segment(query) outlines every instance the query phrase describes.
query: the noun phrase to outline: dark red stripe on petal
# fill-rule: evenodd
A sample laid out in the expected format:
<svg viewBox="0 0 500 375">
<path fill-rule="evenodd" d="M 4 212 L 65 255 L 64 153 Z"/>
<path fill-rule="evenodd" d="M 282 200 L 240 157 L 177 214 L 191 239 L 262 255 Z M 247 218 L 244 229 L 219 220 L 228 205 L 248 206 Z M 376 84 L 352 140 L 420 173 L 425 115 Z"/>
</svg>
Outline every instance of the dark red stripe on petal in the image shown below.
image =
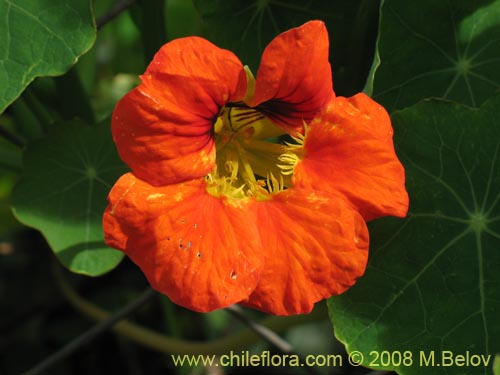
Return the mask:
<svg viewBox="0 0 500 375">
<path fill-rule="evenodd" d="M 271 121 L 285 130 L 288 134 L 303 133 L 304 129 L 304 122 L 309 122 L 317 113 L 315 110 L 313 113 L 299 112 L 298 113 L 296 104 L 284 102 L 280 100 L 275 99 L 263 103 L 256 107 L 257 110 L 267 116 Z"/>
<path fill-rule="evenodd" d="M 311 21 L 299 27 L 292 29 L 277 36 L 265 49 L 257 75 L 254 97 L 247 103 L 252 107 L 258 107 L 280 126 L 289 133 L 296 132 L 302 121 L 308 121 L 323 110 L 333 95 L 331 68 L 328 59 L 329 48 L 328 33 L 322 21 Z"/>
<path fill-rule="evenodd" d="M 254 123 L 263 119 L 265 115 L 256 110 L 247 107 L 245 108 L 228 108 L 228 119 L 230 123 L 232 130 L 236 131 L 240 129 L 248 126 Z"/>
</svg>

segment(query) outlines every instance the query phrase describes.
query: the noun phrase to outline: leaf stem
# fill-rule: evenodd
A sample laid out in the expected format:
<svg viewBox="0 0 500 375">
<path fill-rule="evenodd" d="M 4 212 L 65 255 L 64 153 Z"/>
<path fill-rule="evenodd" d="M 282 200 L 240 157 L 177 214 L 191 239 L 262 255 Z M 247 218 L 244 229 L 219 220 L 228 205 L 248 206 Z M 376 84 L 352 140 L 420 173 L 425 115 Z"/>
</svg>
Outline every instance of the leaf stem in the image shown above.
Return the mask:
<svg viewBox="0 0 500 375">
<path fill-rule="evenodd" d="M 65 120 L 71 120 L 75 117 L 79 117 L 85 122 L 89 124 L 95 124 L 95 116 L 87 93 L 82 83 L 76 67 L 72 67 L 66 74 L 53 78 L 57 89 L 60 113 Z"/>
<path fill-rule="evenodd" d="M 163 0 L 138 0 L 138 4 L 141 10 L 141 26 L 142 24 L 141 33 L 145 60 L 147 65 L 151 61 L 159 49 L 167 40 L 167 39 L 164 15 L 165 1 Z"/>
<path fill-rule="evenodd" d="M 25 142 L 19 137 L 15 134 L 10 131 L 3 126 L 0 125 L 0 136 L 10 143 L 20 148 L 22 148 L 25 146 Z"/>
<path fill-rule="evenodd" d="M 23 92 L 23 98 L 33 114 L 35 116 L 39 123 L 43 133 L 47 133 L 49 128 L 55 121 L 54 117 L 52 115 L 44 106 L 29 87 Z"/>
<path fill-rule="evenodd" d="M 376 44 L 378 32 L 378 26 L 380 7 L 380 0 L 362 0 L 358 8 L 357 13 L 354 19 L 355 24 L 352 29 L 353 31 L 350 37 L 350 62 L 349 67 L 351 74 L 351 80 L 349 89 L 353 94 L 362 90 L 365 85 L 370 73 L 372 73 L 372 66 L 374 61 L 377 68 L 377 56 Z"/>
<path fill-rule="evenodd" d="M 285 354 L 289 354 L 294 355 L 301 359 L 300 362 L 303 363 L 307 363 L 302 356 L 294 351 L 292 345 L 286 341 L 278 335 L 273 331 L 266 327 L 254 321 L 245 315 L 244 311 L 237 305 L 234 305 L 226 308 L 226 310 L 249 327 L 261 337 L 269 343 Z M 310 366 L 305 366 L 304 370 L 309 373 L 315 375 L 320 374 L 315 368 Z"/>
<path fill-rule="evenodd" d="M 246 325 L 255 332 L 261 337 L 269 343 L 274 346 L 279 350 L 284 353 L 289 353 L 293 352 L 292 346 L 286 341 L 279 336 L 274 332 L 266 327 L 263 326 L 249 318 L 242 310 L 239 306 L 234 305 L 224 309 L 228 312 Z"/>
<path fill-rule="evenodd" d="M 26 100 L 26 92 L 11 104 L 10 108 L 14 125 L 17 133 L 20 135 L 25 144 L 29 143 L 33 140 L 43 137 L 43 128 L 39 120 Z"/>
<path fill-rule="evenodd" d="M 140 296 L 131 302 L 115 314 L 104 320 L 73 340 L 68 344 L 25 373 L 25 375 L 35 375 L 43 373 L 55 364 L 68 356 L 81 347 L 87 344 L 121 320 L 125 317 L 129 315 L 147 302 L 151 297 L 155 295 L 155 291 L 151 288 L 147 288 Z"/>
<path fill-rule="evenodd" d="M 136 0 L 124 0 L 124 1 L 114 4 L 114 5 L 108 12 L 101 16 L 96 20 L 96 26 L 97 30 L 101 29 L 102 27 L 122 13 L 124 11 L 130 7 L 135 1 Z"/>
<path fill-rule="evenodd" d="M 197 341 L 190 341 L 169 337 L 147 328 L 128 321 L 123 321 L 112 327 L 116 333 L 156 351 L 169 354 L 186 354 L 190 355 L 205 354 L 224 354 L 229 352 L 243 349 L 260 341 L 260 337 L 250 329 L 246 328 L 238 332 L 209 342 Z M 83 314 L 97 321 L 104 321 L 113 315 L 109 312 L 104 310 L 79 295 L 75 291 L 63 277 L 59 269 L 55 277 L 64 296 L 73 307 Z M 283 332 L 293 326 L 310 322 L 319 321 L 327 317 L 327 312 L 324 304 L 320 304 L 308 315 L 301 315 L 285 317 L 272 316 L 264 319 L 260 324 L 278 333 Z"/>
</svg>

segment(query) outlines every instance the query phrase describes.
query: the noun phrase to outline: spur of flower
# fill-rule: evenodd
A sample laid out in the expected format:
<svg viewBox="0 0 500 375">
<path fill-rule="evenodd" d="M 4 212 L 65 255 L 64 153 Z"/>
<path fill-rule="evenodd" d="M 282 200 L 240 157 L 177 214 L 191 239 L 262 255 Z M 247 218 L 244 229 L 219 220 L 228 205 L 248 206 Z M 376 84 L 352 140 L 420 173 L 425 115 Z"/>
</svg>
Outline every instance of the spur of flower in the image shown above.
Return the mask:
<svg viewBox="0 0 500 375">
<path fill-rule="evenodd" d="M 350 98 L 335 97 L 328 57 L 328 34 L 322 21 L 311 21 L 277 36 L 265 49 L 256 76 L 232 53 L 198 37 L 188 37 L 169 42 L 160 49 L 142 77 L 142 83 L 119 101 L 113 114 L 112 132 L 119 154 L 132 170 L 116 182 L 109 195 L 103 225 L 107 244 L 123 251 L 140 267 L 152 286 L 178 304 L 193 310 L 205 312 L 237 303 L 277 315 L 309 313 L 317 301 L 345 292 L 364 272 L 368 256 L 369 238 L 365 222 L 385 215 L 406 216 L 409 200 L 404 185 L 404 171 L 394 151 L 390 119 L 384 109 L 363 93 Z"/>
</svg>

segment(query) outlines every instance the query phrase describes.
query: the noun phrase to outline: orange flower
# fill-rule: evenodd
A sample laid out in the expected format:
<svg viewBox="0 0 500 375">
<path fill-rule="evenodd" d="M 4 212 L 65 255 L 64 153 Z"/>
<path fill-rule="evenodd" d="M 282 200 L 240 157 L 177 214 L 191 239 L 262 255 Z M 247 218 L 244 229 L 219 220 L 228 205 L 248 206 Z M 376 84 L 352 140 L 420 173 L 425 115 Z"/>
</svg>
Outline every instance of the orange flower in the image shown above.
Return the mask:
<svg viewBox="0 0 500 375">
<path fill-rule="evenodd" d="M 394 152 L 390 120 L 384 109 L 363 94 L 348 99 L 334 96 L 328 57 L 328 35 L 322 21 L 312 21 L 276 37 L 265 49 L 256 78 L 233 54 L 197 37 L 179 39 L 163 45 L 142 77 L 142 84 L 125 96 L 115 107 L 112 124 L 113 136 L 122 158 L 133 171 L 121 177 L 110 192 L 103 221 L 106 243 L 123 251 L 142 269 L 152 286 L 182 306 L 198 311 L 208 311 L 239 303 L 274 314 L 285 315 L 309 312 L 317 301 L 345 291 L 364 273 L 368 254 L 368 234 L 365 221 L 384 215 L 405 216 L 409 200 L 404 187 L 404 171 Z M 288 136 L 288 142 L 279 144 L 270 140 Z"/>
</svg>

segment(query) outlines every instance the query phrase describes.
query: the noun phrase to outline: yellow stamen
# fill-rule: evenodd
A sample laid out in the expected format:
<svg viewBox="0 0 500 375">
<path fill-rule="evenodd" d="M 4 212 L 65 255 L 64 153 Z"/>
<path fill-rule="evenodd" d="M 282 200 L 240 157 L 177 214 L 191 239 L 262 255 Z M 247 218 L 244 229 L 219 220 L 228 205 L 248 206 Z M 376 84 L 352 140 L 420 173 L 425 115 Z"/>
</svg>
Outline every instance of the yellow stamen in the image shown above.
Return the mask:
<svg viewBox="0 0 500 375">
<path fill-rule="evenodd" d="M 229 103 L 221 109 L 214 123 L 217 167 L 207 177 L 207 191 L 216 197 L 224 196 L 231 200 L 240 200 L 252 197 L 259 200 L 270 199 L 270 195 L 284 190 L 291 182 L 291 177 L 295 167 L 300 160 L 306 135 L 300 134 L 293 135 L 291 140 L 282 145 L 270 141 L 284 134 L 283 130 L 274 123 L 256 108 L 249 107 L 253 98 L 256 84 L 255 79 L 249 68 L 245 66 L 245 70 L 247 77 L 247 90 L 242 102 L 235 102 Z"/>
<path fill-rule="evenodd" d="M 285 142 L 285 146 L 282 148 L 286 151 L 278 157 L 278 161 L 282 163 L 276 165 L 281 169 L 281 173 L 286 176 L 292 175 L 294 171 L 295 167 L 301 159 L 303 152 L 304 145 L 306 137 L 307 130 L 307 126 L 304 122 L 305 134 L 297 133 L 291 137 L 294 143 L 290 142 Z"/>
<path fill-rule="evenodd" d="M 293 150 L 302 149 L 304 146 L 305 141 L 308 128 L 306 123 L 304 121 L 304 127 L 305 131 L 304 134 L 298 133 L 292 136 L 290 136 L 293 140 L 296 143 L 285 142 L 285 146 L 291 151 Z"/>
<path fill-rule="evenodd" d="M 292 152 L 286 152 L 278 157 L 278 160 L 283 164 L 277 164 L 277 166 L 281 169 L 281 173 L 286 176 L 286 175 L 290 175 L 293 174 L 295 167 L 298 163 L 300 159 L 298 155 Z"/>
<path fill-rule="evenodd" d="M 284 188 L 283 178 L 284 177 L 280 176 L 280 180 L 279 182 L 271 172 L 267 177 L 267 188 L 270 194 L 275 193 L 282 191 Z"/>
</svg>

